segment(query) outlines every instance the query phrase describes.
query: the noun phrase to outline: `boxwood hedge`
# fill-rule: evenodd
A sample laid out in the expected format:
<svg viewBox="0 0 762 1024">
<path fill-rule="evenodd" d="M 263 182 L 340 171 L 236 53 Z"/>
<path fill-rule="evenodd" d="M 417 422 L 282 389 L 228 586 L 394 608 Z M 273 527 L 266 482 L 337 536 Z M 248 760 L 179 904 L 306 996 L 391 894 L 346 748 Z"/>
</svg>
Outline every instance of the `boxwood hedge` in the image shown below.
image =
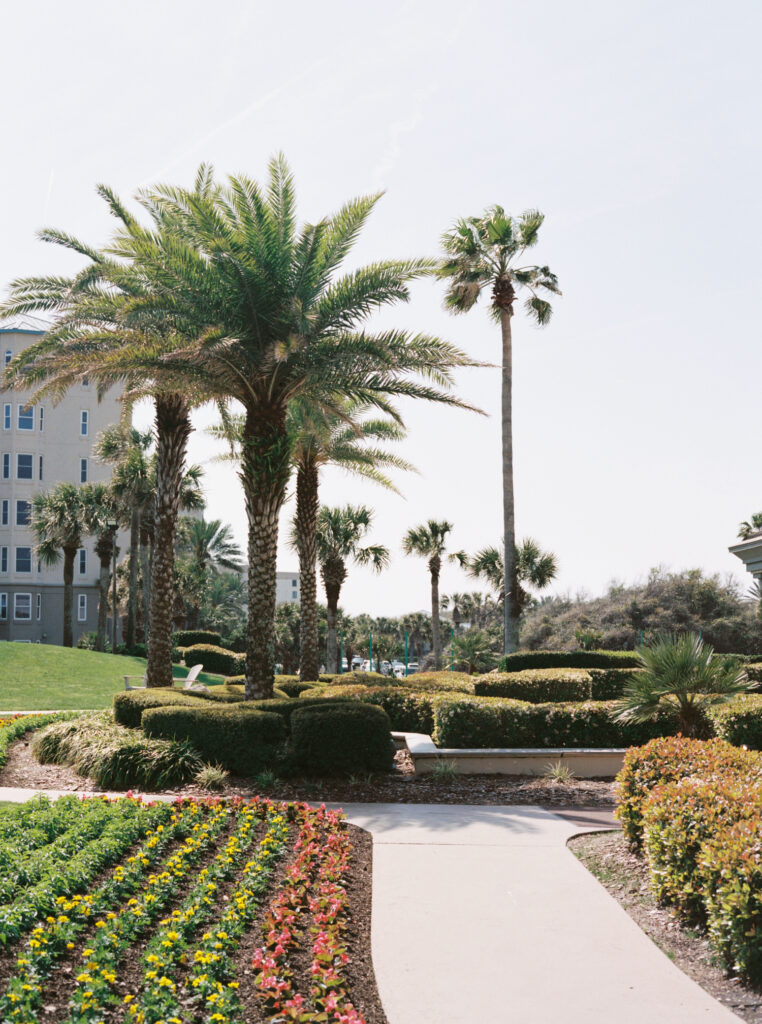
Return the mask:
<svg viewBox="0 0 762 1024">
<path fill-rule="evenodd" d="M 202 630 L 180 630 L 173 633 L 173 644 L 177 647 L 189 647 L 199 644 L 208 644 L 217 646 L 221 646 L 221 634 L 217 632 Z"/>
<path fill-rule="evenodd" d="M 580 701 L 587 701 L 591 699 L 592 692 L 590 675 L 584 670 L 538 669 L 507 673 L 493 673 L 479 677 L 472 683 L 472 692 L 479 696 L 512 698 L 533 703 Z"/>
<path fill-rule="evenodd" d="M 140 728 L 143 711 L 148 709 L 169 706 L 183 706 L 198 707 L 202 702 L 200 697 L 169 688 L 153 688 L 146 690 L 135 690 L 115 694 L 113 701 L 114 719 L 116 723 L 129 728 Z"/>
<path fill-rule="evenodd" d="M 228 676 L 237 676 L 245 670 L 245 655 L 232 653 L 218 646 L 210 644 L 197 644 L 185 648 L 184 656 L 185 664 L 190 668 L 198 664 L 202 665 L 203 671 Z"/>
<path fill-rule="evenodd" d="M 526 651 L 518 652 L 504 656 L 500 661 L 498 666 L 499 670 L 505 672 L 544 668 L 621 668 L 638 667 L 640 663 L 636 655 L 630 651 L 580 651 Z"/>
<path fill-rule="evenodd" d="M 288 757 L 291 767 L 312 774 L 328 775 L 360 770 L 373 771 L 386 771 L 392 767 L 394 755 L 389 716 L 380 707 L 362 704 L 318 702 L 309 706 L 299 707 L 291 717 L 291 735 L 288 747 Z"/>
</svg>

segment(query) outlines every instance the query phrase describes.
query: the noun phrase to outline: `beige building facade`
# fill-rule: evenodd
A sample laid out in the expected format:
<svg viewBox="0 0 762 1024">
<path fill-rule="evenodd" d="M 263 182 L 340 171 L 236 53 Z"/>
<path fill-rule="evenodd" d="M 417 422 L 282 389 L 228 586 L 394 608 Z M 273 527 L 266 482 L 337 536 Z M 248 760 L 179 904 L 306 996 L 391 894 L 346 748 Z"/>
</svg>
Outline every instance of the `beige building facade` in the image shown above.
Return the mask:
<svg viewBox="0 0 762 1024">
<path fill-rule="evenodd" d="M 34 538 L 29 525 L 30 501 L 35 494 L 61 483 L 107 482 L 111 468 L 94 460 L 91 450 L 96 437 L 107 426 L 118 422 L 121 410 L 118 392 L 112 391 L 99 401 L 94 382 L 74 386 L 55 406 L 49 398 L 31 406 L 29 392 L 0 390 L 0 641 L 6 640 L 61 644 L 63 639 L 63 562 L 49 568 L 39 563 L 34 550 Z M 94 552 L 95 538 L 85 537 L 75 562 L 73 627 L 75 645 L 79 636 L 97 628 L 99 562 Z M 0 322 L 0 369 L 4 369 L 19 352 L 37 341 L 48 327 L 46 322 L 30 316 L 21 316 Z"/>
<path fill-rule="evenodd" d="M 282 572 L 280 571 L 276 573 L 276 604 L 287 603 L 300 604 L 300 581 L 298 572 Z"/>
</svg>

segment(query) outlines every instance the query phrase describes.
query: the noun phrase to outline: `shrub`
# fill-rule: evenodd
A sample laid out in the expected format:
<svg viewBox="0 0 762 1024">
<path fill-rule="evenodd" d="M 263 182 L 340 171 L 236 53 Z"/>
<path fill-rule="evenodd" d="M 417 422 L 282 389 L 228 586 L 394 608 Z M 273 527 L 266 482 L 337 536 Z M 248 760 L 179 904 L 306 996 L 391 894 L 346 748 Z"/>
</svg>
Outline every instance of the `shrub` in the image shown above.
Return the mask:
<svg viewBox="0 0 762 1024">
<path fill-rule="evenodd" d="M 607 701 L 619 699 L 623 694 L 626 686 L 639 669 L 619 668 L 591 668 L 587 670 L 591 680 L 591 696 L 593 700 Z"/>
<path fill-rule="evenodd" d="M 758 662 L 745 663 L 744 667 L 749 680 L 754 683 L 762 683 L 762 663 Z"/>
<path fill-rule="evenodd" d="M 741 776 L 732 772 L 726 778 L 714 777 L 707 780 L 700 777 L 685 778 L 677 782 L 659 786 L 652 790 L 643 807 L 643 845 L 648 858 L 652 889 L 660 902 L 671 904 L 694 923 L 703 920 L 705 890 L 699 860 L 702 844 L 742 818 L 758 815 L 762 805 L 762 789 L 751 790 Z"/>
<path fill-rule="evenodd" d="M 115 724 L 108 712 L 80 716 L 72 720 L 56 723 L 37 733 L 33 742 L 33 752 L 40 762 L 71 765 L 82 776 L 90 777 L 103 789 L 159 789 L 184 783 L 192 779 L 204 764 L 193 747 L 186 742 L 150 739 L 136 732 Z"/>
<path fill-rule="evenodd" d="M 325 687 L 321 695 L 323 699 L 347 698 L 382 707 L 389 716 L 392 729 L 396 731 L 431 734 L 434 728 L 434 719 L 433 708 L 435 701 L 439 699 L 438 695 L 411 692 L 404 687 L 368 687 L 356 685 L 351 687 Z M 305 699 L 301 697 L 300 704 Z"/>
<path fill-rule="evenodd" d="M 217 632 L 201 630 L 181 630 L 175 632 L 173 636 L 173 644 L 177 647 L 190 647 L 196 645 L 207 645 L 222 646 L 221 641 L 221 634 Z"/>
<path fill-rule="evenodd" d="M 245 670 L 245 655 L 234 654 L 218 646 L 207 644 L 196 644 L 186 648 L 184 657 L 186 665 L 190 668 L 197 664 L 201 664 L 204 671 L 229 676 L 236 676 Z"/>
<path fill-rule="evenodd" d="M 676 729 L 676 716 L 670 711 L 661 712 L 656 720 L 640 725 L 624 725 L 614 719 L 614 702 L 585 702 L 536 704 L 503 698 L 464 697 L 456 699 L 444 696 L 437 699 L 434 709 L 434 741 L 441 747 L 500 748 L 541 748 L 545 747 L 618 748 L 644 743 L 655 736 L 667 735 Z"/>
<path fill-rule="evenodd" d="M 200 697 L 172 688 L 151 688 L 153 689 L 129 691 L 115 694 L 113 701 L 114 715 L 114 720 L 117 724 L 133 729 L 140 728 L 143 711 L 149 708 L 153 708 L 174 705 L 197 706 L 200 702 Z"/>
<path fill-rule="evenodd" d="M 333 774 L 360 771 L 383 771 L 392 768 L 394 755 L 389 717 L 380 707 L 361 704 L 332 704 L 326 703 L 298 708 L 291 718 L 291 737 L 289 745 L 289 761 L 295 767 L 312 774 Z"/>
<path fill-rule="evenodd" d="M 417 673 L 413 675 L 394 680 L 394 682 L 416 692 L 454 692 L 474 694 L 474 680 L 469 674 L 458 672 L 440 671 L 436 672 Z M 388 678 L 387 683 L 392 682 Z"/>
<path fill-rule="evenodd" d="M 523 651 L 504 656 L 498 663 L 498 667 L 501 672 L 508 672 L 544 668 L 623 668 L 638 667 L 640 663 L 634 652 L 618 651 Z"/>
<path fill-rule="evenodd" d="M 325 702 L 322 697 L 318 698 L 307 697 L 300 697 L 299 701 L 288 698 L 280 699 L 276 698 L 259 701 L 246 702 L 240 706 L 242 713 L 265 711 L 275 713 L 284 718 L 286 729 L 290 733 L 291 717 L 295 711 L 313 705 L 319 705 L 323 706 Z M 331 700 L 331 704 L 340 704 L 344 702 L 343 695 Z"/>
<path fill-rule="evenodd" d="M 473 684 L 473 692 L 478 696 L 506 697 L 533 703 L 587 701 L 591 700 L 591 677 L 585 670 L 536 669 L 521 672 L 495 673 L 477 678 Z"/>
<path fill-rule="evenodd" d="M 756 984 L 762 983 L 762 851 L 759 840 L 762 829 L 762 817 L 758 814 L 745 821 L 741 821 L 707 841 L 700 854 L 701 869 L 705 879 L 705 905 L 709 938 L 729 970 L 736 971 Z"/>
<path fill-rule="evenodd" d="M 762 750 L 762 694 L 750 694 L 737 697 L 726 705 L 709 709 L 708 714 L 714 735 L 736 746 L 744 746 L 754 750 Z"/>
<path fill-rule="evenodd" d="M 289 679 L 285 681 L 279 681 L 277 687 L 286 697 L 293 698 L 299 697 L 303 692 L 314 691 L 319 684 L 312 682 L 300 682 L 297 678 L 294 682 Z"/>
<path fill-rule="evenodd" d="M 368 685 L 385 684 L 389 682 L 389 678 L 379 673 L 371 672 L 355 671 L 332 675 L 321 674 L 319 678 L 321 682 L 325 682 L 334 685 Z"/>
<path fill-rule="evenodd" d="M 702 741 L 677 737 L 667 737 L 653 740 L 641 748 L 628 750 L 625 755 L 623 767 L 617 777 L 618 805 L 615 814 L 622 824 L 624 834 L 630 845 L 635 848 L 641 844 L 643 805 L 654 787 L 692 776 L 715 777 L 737 774 L 762 782 L 762 759 L 757 755 L 718 739 Z"/>
<path fill-rule="evenodd" d="M 257 711 L 243 712 L 240 707 L 228 708 L 205 707 L 201 709 L 177 706 L 157 708 L 146 711 L 143 717 L 143 729 L 148 737 L 185 740 L 206 760 L 218 763 L 227 769 L 241 775 L 250 775 L 272 764 L 278 759 L 286 733 L 284 718 L 279 715 Z"/>
<path fill-rule="evenodd" d="M 228 771 L 218 764 L 211 765 L 207 764 L 198 772 L 195 778 L 196 783 L 202 788 L 210 790 L 222 790 L 229 779 L 229 775 Z"/>
<path fill-rule="evenodd" d="M 219 646 L 236 653 L 245 653 L 247 646 L 246 635 L 237 635 L 230 638 L 224 638 L 218 642 Z"/>
</svg>

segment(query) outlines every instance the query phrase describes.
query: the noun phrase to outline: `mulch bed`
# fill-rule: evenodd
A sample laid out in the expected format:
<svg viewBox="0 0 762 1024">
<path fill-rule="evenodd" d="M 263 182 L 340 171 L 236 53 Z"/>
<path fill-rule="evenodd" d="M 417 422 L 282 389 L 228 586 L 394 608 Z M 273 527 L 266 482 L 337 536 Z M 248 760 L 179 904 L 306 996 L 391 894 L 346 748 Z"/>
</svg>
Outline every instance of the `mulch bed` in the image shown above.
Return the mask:
<svg viewBox="0 0 762 1024">
<path fill-rule="evenodd" d="M 630 852 L 621 833 L 601 833 L 574 838 L 568 843 L 572 850 L 643 930 L 683 971 L 712 996 L 749 1024 L 762 1024 L 762 993 L 729 976 L 717 962 L 713 951 L 704 935 L 698 930 L 685 927 L 670 910 L 658 905 L 649 887 L 648 870 L 645 861 Z"/>
</svg>

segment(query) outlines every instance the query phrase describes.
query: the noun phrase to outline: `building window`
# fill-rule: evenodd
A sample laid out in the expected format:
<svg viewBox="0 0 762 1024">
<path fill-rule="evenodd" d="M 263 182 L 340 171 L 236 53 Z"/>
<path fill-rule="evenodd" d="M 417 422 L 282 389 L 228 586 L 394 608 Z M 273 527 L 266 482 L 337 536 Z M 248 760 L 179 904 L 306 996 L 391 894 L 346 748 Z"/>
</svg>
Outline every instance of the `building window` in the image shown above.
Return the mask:
<svg viewBox="0 0 762 1024">
<path fill-rule="evenodd" d="M 5 356 L 4 361 L 6 367 L 11 362 L 12 356 L 12 352 L 9 348 L 5 352 Z"/>
<path fill-rule="evenodd" d="M 86 377 L 82 379 L 82 386 L 85 387 L 89 387 L 89 378 Z"/>
<path fill-rule="evenodd" d="M 87 458 L 80 458 L 80 483 L 86 483 L 88 478 L 88 462 Z"/>
<path fill-rule="evenodd" d="M 297 579 L 292 579 L 292 587 L 295 588 L 297 587 L 298 583 L 297 584 Z"/>
<path fill-rule="evenodd" d="M 16 526 L 27 526 L 30 522 L 30 513 L 31 507 L 30 502 L 23 500 L 16 500 L 16 513 L 15 520 Z"/>
<path fill-rule="evenodd" d="M 14 619 L 21 621 L 31 621 L 32 615 L 32 597 L 31 593 L 16 593 L 14 596 Z"/>
<path fill-rule="evenodd" d="M 9 499 L 3 499 L 0 508 L 0 525 L 5 526 L 9 526 L 9 506 L 10 504 Z"/>
<path fill-rule="evenodd" d="M 33 456 L 30 454 L 25 454 L 17 453 L 17 480 L 33 480 Z"/>
<path fill-rule="evenodd" d="M 0 572 L 4 573 L 8 573 L 8 554 L 9 550 L 7 546 L 2 546 L 0 549 Z"/>
<path fill-rule="evenodd" d="M 12 407 L 10 403 L 5 403 L 3 407 L 3 430 L 10 430 L 12 423 Z"/>
<path fill-rule="evenodd" d="M 17 426 L 19 430 L 34 430 L 34 406 L 23 406 L 19 405 L 17 408 Z"/>
<path fill-rule="evenodd" d="M 37 621 L 41 621 L 42 601 L 42 596 L 39 592 L 36 596 L 36 617 Z"/>
<path fill-rule="evenodd" d="M 80 420 L 80 435 L 84 437 L 88 435 L 88 426 L 89 414 L 87 410 L 82 410 Z"/>
<path fill-rule="evenodd" d="M 296 600 L 298 595 L 296 590 L 293 590 L 292 593 L 292 599 L 295 600 Z"/>
<path fill-rule="evenodd" d="M 8 617 L 8 593 L 0 593 L 0 620 L 5 621 Z"/>
<path fill-rule="evenodd" d="M 82 575 L 86 574 L 87 570 L 87 552 L 85 548 L 79 548 L 79 574 Z"/>
<path fill-rule="evenodd" d="M 31 547 L 25 546 L 15 548 L 15 571 L 18 573 L 32 573 L 32 551 Z"/>
<path fill-rule="evenodd" d="M 78 594 L 78 622 L 84 622 L 87 620 L 87 595 L 83 594 Z"/>
<path fill-rule="evenodd" d="M 44 426 L 44 407 L 40 406 L 39 409 L 39 430 L 43 432 Z"/>
<path fill-rule="evenodd" d="M 39 472 L 38 474 L 40 482 L 43 480 L 43 457 L 41 454 L 39 457 Z"/>
<path fill-rule="evenodd" d="M 6 480 L 10 478 L 10 468 L 11 462 L 10 457 L 10 453 L 3 453 L 2 464 L 2 478 Z"/>
</svg>

